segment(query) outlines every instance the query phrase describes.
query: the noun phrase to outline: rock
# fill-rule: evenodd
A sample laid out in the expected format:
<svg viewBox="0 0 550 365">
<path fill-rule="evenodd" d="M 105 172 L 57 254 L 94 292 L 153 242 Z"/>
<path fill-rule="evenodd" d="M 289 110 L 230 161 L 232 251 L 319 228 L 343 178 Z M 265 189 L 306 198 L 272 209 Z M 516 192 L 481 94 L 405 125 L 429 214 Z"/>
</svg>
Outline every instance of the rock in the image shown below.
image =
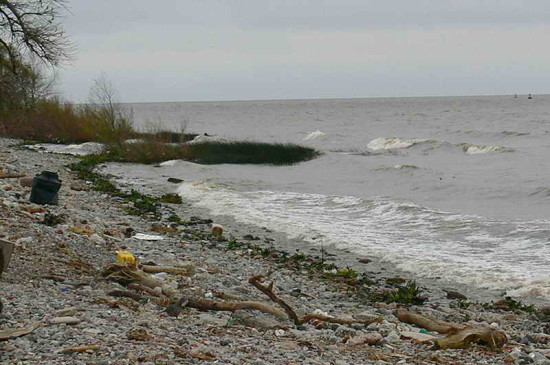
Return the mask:
<svg viewBox="0 0 550 365">
<path fill-rule="evenodd" d="M 32 187 L 33 177 L 27 176 L 20 178 L 19 182 L 22 187 Z"/>
<path fill-rule="evenodd" d="M 42 224 L 44 224 L 48 226 L 55 226 L 59 224 L 61 224 L 65 222 L 66 218 L 64 215 L 58 215 L 51 213 L 46 213 L 42 222 Z"/>
<path fill-rule="evenodd" d="M 455 300 L 453 299 L 460 300 L 467 300 L 467 297 L 464 295 L 456 291 L 447 290 L 443 290 L 445 291 L 447 295 L 446 294 L 447 299 L 448 299 Z"/>
<path fill-rule="evenodd" d="M 539 319 L 543 321 L 550 322 L 550 306 L 546 306 L 539 308 L 536 310 L 536 314 Z"/>
<path fill-rule="evenodd" d="M 130 340 L 143 341 L 148 340 L 153 338 L 153 336 L 148 333 L 144 328 L 137 327 L 129 330 L 126 333 L 127 338 Z"/>
<path fill-rule="evenodd" d="M 189 219 L 191 222 L 199 224 L 210 224 L 214 222 L 210 219 L 205 219 L 195 216 L 191 216 Z"/>
<path fill-rule="evenodd" d="M 91 241 L 98 244 L 104 244 L 106 243 L 105 239 L 104 239 L 99 235 L 95 233 L 90 236 L 89 237 L 90 241 Z"/>
<path fill-rule="evenodd" d="M 546 356 L 539 352 L 532 352 L 528 355 L 531 360 L 532 360 L 534 364 L 539 365 L 550 365 L 550 358 L 549 360 Z"/>
<path fill-rule="evenodd" d="M 167 179 L 168 182 L 177 184 L 180 183 L 181 183 L 185 180 L 171 177 Z"/>
<path fill-rule="evenodd" d="M 241 324 L 246 326 L 255 328 L 261 331 L 265 331 L 279 327 L 281 327 L 281 323 L 274 319 L 274 318 L 264 314 L 258 313 L 253 313 L 246 311 L 241 310 L 234 312 L 233 318 L 236 324 Z"/>
<path fill-rule="evenodd" d="M 356 336 L 350 339 L 346 344 L 346 345 L 351 346 L 355 346 L 363 344 L 374 345 L 378 344 L 382 339 L 383 338 L 381 334 L 376 332 L 370 332 L 372 333 L 367 333 Z"/>
<path fill-rule="evenodd" d="M 395 343 L 400 342 L 401 338 L 400 334 L 394 331 L 391 331 L 384 339 L 385 341 L 389 343 Z"/>
<path fill-rule="evenodd" d="M 170 305 L 165 309 L 165 311 L 169 316 L 178 317 L 178 316 L 186 305 L 187 305 L 188 301 L 185 297 L 181 297 L 177 302 Z"/>
</svg>

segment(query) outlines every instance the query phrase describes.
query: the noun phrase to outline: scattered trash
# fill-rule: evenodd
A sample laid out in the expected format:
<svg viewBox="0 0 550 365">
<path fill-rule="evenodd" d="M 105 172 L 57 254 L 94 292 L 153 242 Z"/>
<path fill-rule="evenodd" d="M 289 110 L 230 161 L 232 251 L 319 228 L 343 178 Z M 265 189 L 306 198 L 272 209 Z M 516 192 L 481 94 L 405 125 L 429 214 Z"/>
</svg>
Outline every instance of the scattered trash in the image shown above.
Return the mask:
<svg viewBox="0 0 550 365">
<path fill-rule="evenodd" d="M 44 171 L 39 175 L 35 176 L 33 180 L 30 198 L 29 200 L 34 203 L 39 204 L 45 204 L 58 205 L 58 192 L 61 187 L 62 182 L 59 178 L 58 174 L 53 172 L 48 171 Z"/>
<path fill-rule="evenodd" d="M 132 237 L 141 240 L 154 241 L 158 241 L 163 239 L 163 237 L 162 236 L 150 235 L 139 233 L 137 233 Z"/>
<path fill-rule="evenodd" d="M 137 260 L 136 258 L 131 252 L 127 251 L 118 251 L 117 254 L 117 262 L 122 263 L 126 262 L 133 263 L 137 262 Z"/>
</svg>

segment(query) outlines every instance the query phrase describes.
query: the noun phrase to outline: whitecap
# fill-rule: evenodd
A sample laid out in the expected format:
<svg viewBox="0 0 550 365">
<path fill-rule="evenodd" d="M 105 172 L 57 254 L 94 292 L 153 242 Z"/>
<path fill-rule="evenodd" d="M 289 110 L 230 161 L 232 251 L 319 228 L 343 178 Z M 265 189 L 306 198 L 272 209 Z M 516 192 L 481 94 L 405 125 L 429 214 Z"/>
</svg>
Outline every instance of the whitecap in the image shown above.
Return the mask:
<svg viewBox="0 0 550 365">
<path fill-rule="evenodd" d="M 317 131 L 311 132 L 303 139 L 304 141 L 307 140 L 318 139 L 316 138 L 322 137 L 326 135 L 327 134 L 319 130 L 315 130 Z"/>
<path fill-rule="evenodd" d="M 515 151 L 513 149 L 502 146 L 494 146 L 490 145 L 486 146 L 480 145 L 474 145 L 466 143 L 464 143 L 460 145 L 465 153 L 468 154 L 483 154 L 491 152 L 511 152 Z"/>
<path fill-rule="evenodd" d="M 367 148 L 374 150 L 384 150 L 399 149 L 408 148 L 414 145 L 424 143 L 428 143 L 435 142 L 434 140 L 426 139 L 407 139 L 403 140 L 398 138 L 387 138 L 381 137 L 372 140 L 368 143 Z"/>
<path fill-rule="evenodd" d="M 46 143 L 41 144 L 27 145 L 23 146 L 23 147 L 42 152 L 62 154 L 76 155 L 80 156 L 95 155 L 102 153 L 104 148 L 104 144 L 93 142 L 87 142 L 80 144 L 71 144 L 67 145 Z"/>
</svg>

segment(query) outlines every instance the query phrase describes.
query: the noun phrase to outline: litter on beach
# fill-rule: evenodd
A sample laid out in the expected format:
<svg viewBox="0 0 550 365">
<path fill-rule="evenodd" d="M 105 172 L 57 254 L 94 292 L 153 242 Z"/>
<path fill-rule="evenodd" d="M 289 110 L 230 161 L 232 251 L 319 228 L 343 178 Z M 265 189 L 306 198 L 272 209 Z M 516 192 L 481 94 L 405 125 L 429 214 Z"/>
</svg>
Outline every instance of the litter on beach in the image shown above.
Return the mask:
<svg viewBox="0 0 550 365">
<path fill-rule="evenodd" d="M 161 236 L 154 235 L 150 235 L 138 233 L 132 237 L 140 240 L 153 241 L 159 241 L 163 239 L 163 237 Z"/>
</svg>

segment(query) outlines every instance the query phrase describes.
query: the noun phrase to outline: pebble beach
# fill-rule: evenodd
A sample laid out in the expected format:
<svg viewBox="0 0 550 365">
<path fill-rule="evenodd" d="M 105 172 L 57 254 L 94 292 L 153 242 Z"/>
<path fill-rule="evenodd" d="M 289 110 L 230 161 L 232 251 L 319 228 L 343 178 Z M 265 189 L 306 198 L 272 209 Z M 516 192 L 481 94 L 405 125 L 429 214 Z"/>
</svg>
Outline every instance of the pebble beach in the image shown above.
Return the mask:
<svg viewBox="0 0 550 365">
<path fill-rule="evenodd" d="M 227 222 L 212 219 L 183 200 L 182 204 L 162 203 L 158 206 L 159 215 L 129 215 L 126 209 L 132 204 L 123 198 L 94 190 L 89 182 L 80 179 L 67 166 L 79 160 L 74 156 L 36 152 L 19 147 L 17 140 L 0 139 L 0 172 L 7 176 L 24 175 L 31 177 L 45 170 L 57 172 L 62 182 L 58 205 L 38 205 L 29 202 L 30 188 L 18 177 L 0 178 L 0 238 L 15 245 L 8 268 L 0 277 L 0 364 L 13 364 L 336 364 L 550 364 L 550 307 L 541 303 L 527 310 L 495 305 L 491 307 L 455 296 L 446 297 L 441 288 L 423 288 L 427 299 L 423 304 L 409 305 L 374 301 L 357 294 L 347 285 L 258 254 L 248 245 L 231 246 L 228 242 L 249 242 L 261 247 L 289 248 L 267 230 L 260 233 L 240 230 L 226 240 L 212 233 L 212 223 L 225 226 Z M 436 349 L 433 341 L 443 335 L 400 320 L 395 313 L 400 308 L 432 318 L 465 325 L 486 326 L 505 332 L 508 341 L 501 349 L 474 343 L 464 348 Z M 264 275 L 266 284 L 273 282 L 273 292 L 300 315 L 312 313 L 345 319 L 354 323 L 330 323 L 314 320 L 298 325 L 287 319 L 252 309 L 230 311 L 214 310 L 204 311 L 186 305 L 175 312 L 168 309 L 175 299 L 182 297 L 224 302 L 256 302 L 275 307 L 275 303 L 248 281 L 256 275 Z M 162 273 L 150 274 L 177 293 L 173 298 L 167 298 L 153 288 L 138 300 L 112 295 L 114 291 L 129 291 L 128 287 L 101 275 L 108 266 L 116 263 L 119 251 L 128 251 L 144 265 L 183 268 L 186 275 Z M 387 290 L 385 273 L 373 269 L 371 292 Z M 173 216 L 193 225 L 173 226 Z"/>
</svg>

